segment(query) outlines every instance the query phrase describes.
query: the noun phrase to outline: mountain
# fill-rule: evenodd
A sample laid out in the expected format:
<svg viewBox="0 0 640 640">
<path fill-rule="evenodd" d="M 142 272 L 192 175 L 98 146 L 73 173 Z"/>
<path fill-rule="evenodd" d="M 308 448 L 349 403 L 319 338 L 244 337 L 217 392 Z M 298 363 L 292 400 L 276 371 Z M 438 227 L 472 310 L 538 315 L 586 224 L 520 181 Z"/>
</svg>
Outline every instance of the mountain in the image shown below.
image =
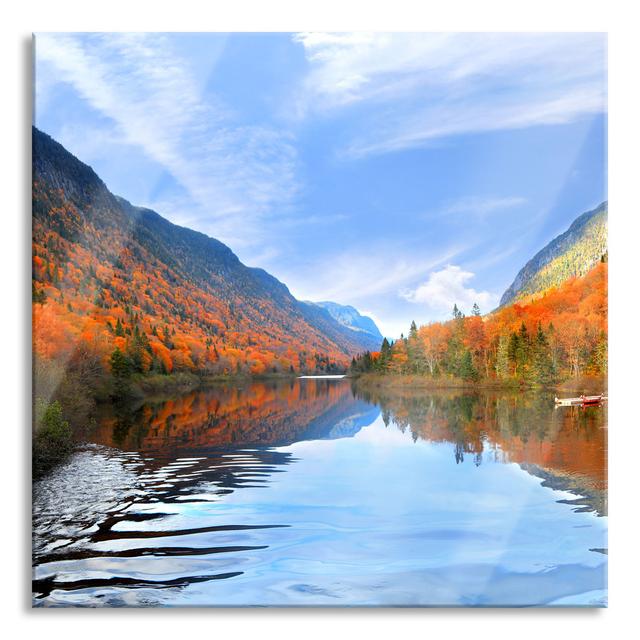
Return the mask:
<svg viewBox="0 0 640 640">
<path fill-rule="evenodd" d="M 153 210 L 135 206 L 110 192 L 95 172 L 46 134 L 33 127 L 33 280 L 35 352 L 49 358 L 61 357 L 82 339 L 105 358 L 116 347 L 131 353 L 139 371 L 205 370 L 213 373 L 289 371 L 327 371 L 346 364 L 354 354 L 372 347 L 369 335 L 339 323 L 325 308 L 296 300 L 285 285 L 264 270 L 245 266 L 226 244 L 200 233 L 171 223 Z"/>
<path fill-rule="evenodd" d="M 528 262 L 520 271 L 513 282 L 504 293 L 500 301 L 500 306 L 514 302 L 529 295 L 539 293 L 553 286 L 557 286 L 569 278 L 584 275 L 607 254 L 607 231 L 608 203 L 604 202 L 596 208 L 581 215 L 572 223 L 569 229 L 551 241 Z"/>
<path fill-rule="evenodd" d="M 367 344 L 367 349 L 373 351 L 379 350 L 383 337 L 374 321 L 369 317 L 361 315 L 354 307 L 346 305 L 341 305 L 337 303 L 328 301 L 321 301 L 323 302 L 308 303 L 326 310 L 334 320 L 350 331 L 356 332 L 360 337 L 360 341 Z"/>
</svg>

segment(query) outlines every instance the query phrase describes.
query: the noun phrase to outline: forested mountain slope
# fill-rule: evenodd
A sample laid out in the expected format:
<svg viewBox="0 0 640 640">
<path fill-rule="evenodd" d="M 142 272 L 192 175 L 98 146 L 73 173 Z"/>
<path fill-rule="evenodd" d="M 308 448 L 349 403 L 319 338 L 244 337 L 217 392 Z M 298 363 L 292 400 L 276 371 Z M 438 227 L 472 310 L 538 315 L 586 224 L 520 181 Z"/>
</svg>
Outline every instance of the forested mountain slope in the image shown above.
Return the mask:
<svg viewBox="0 0 640 640">
<path fill-rule="evenodd" d="M 500 307 L 532 294 L 542 292 L 553 286 L 557 286 L 571 277 L 582 276 L 589 272 L 607 253 L 607 228 L 608 206 L 606 201 L 595 209 L 582 214 L 572 223 L 568 230 L 554 239 L 533 257 L 520 271 L 511 285 L 504 293 L 500 301 Z"/>
<path fill-rule="evenodd" d="M 203 234 L 171 223 L 152 210 L 134 206 L 111 193 L 92 169 L 78 160 L 49 136 L 33 128 L 33 267 L 34 349 L 37 357 L 67 359 L 79 344 L 98 353 L 106 365 L 115 348 L 128 355 L 135 369 L 142 373 L 198 370 L 213 373 L 259 373 L 283 371 L 327 371 L 346 364 L 352 355 L 371 346 L 365 335 L 338 322 L 325 309 L 295 300 L 285 285 L 263 270 L 246 267 L 226 245 Z"/>
</svg>

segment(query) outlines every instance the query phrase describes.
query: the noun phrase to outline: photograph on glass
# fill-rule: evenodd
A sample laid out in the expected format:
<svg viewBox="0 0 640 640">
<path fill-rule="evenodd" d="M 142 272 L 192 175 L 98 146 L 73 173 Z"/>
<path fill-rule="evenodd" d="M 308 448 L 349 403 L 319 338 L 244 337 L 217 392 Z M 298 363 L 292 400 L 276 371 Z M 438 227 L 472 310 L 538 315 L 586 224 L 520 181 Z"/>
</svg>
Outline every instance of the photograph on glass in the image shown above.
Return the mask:
<svg viewBox="0 0 640 640">
<path fill-rule="evenodd" d="M 321 607 L 606 607 L 607 593 L 607 39 L 604 33 L 311 33 L 41 33 L 34 35 L 34 115 L 32 133 L 33 494 L 32 587 L 34 607 L 316 606 Z"/>
</svg>

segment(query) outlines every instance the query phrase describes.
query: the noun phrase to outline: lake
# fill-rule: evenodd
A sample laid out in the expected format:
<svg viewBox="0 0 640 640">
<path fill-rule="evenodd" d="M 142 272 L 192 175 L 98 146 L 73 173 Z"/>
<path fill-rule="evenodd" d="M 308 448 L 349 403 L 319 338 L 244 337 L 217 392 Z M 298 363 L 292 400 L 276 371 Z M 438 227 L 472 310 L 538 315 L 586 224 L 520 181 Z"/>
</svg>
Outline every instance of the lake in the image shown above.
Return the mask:
<svg viewBox="0 0 640 640">
<path fill-rule="evenodd" d="M 347 379 L 303 379 L 221 386 L 135 406 L 107 407 L 87 442 L 64 465 L 34 484 L 33 509 L 34 606 L 376 606 L 605 606 L 607 600 L 606 407 L 554 407 L 553 394 L 480 391 L 368 390 Z"/>
</svg>

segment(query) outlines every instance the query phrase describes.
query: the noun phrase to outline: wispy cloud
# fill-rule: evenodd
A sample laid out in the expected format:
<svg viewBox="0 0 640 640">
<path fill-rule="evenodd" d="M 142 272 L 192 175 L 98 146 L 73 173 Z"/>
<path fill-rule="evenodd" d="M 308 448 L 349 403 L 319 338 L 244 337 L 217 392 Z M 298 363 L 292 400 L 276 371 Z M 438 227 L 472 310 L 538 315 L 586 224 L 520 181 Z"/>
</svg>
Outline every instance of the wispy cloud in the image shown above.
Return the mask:
<svg viewBox="0 0 640 640">
<path fill-rule="evenodd" d="M 432 214 L 428 214 L 428 217 L 451 217 L 460 216 L 466 218 L 470 216 L 479 219 L 484 219 L 492 214 L 520 207 L 526 203 L 526 199 L 518 196 L 499 197 L 464 196 L 450 202 Z"/>
<path fill-rule="evenodd" d="M 217 237 L 240 244 L 258 240 L 261 225 L 251 224 L 291 200 L 296 190 L 295 168 L 296 151 L 288 135 L 268 127 L 240 124 L 226 106 L 209 96 L 205 99 L 186 62 L 175 51 L 169 38 L 161 34 L 39 34 L 36 39 L 37 59 L 51 64 L 59 81 L 67 83 L 94 109 L 113 122 L 113 133 L 121 143 L 136 146 L 168 172 L 183 189 L 188 199 L 183 208 L 189 211 L 188 219 L 176 220 L 173 211 L 161 212 L 184 225 L 203 217 L 214 227 Z"/>
<path fill-rule="evenodd" d="M 333 214 L 299 214 L 295 216 L 283 217 L 278 220 L 278 225 L 281 227 L 295 228 L 311 226 L 316 226 L 331 225 L 349 220 L 350 216 L 344 213 L 337 213 Z"/>
<path fill-rule="evenodd" d="M 364 103 L 376 103 L 380 108 L 374 122 L 367 120 L 360 131 L 342 152 L 345 156 L 354 157 L 387 152 L 423 145 L 439 138 L 456 135 L 570 122 L 581 116 L 606 111 L 606 35 L 590 33 L 497 33 L 493 34 L 459 33 L 442 34 L 366 33 L 346 34 L 302 33 L 293 38 L 304 47 L 310 69 L 298 96 L 298 114 L 317 112 L 328 114 Z M 383 107 L 393 103 L 393 109 Z"/>
<path fill-rule="evenodd" d="M 410 252 L 405 248 L 395 250 L 393 246 L 371 246 L 367 251 L 351 250 L 297 267 L 283 278 L 298 298 L 313 300 L 330 300 L 345 304 L 361 304 L 388 293 L 396 298 L 398 288 L 415 280 L 430 270 L 450 260 L 466 249 L 460 246 L 452 246 L 438 254 L 432 253 L 425 257 L 414 251 Z"/>
<path fill-rule="evenodd" d="M 455 265 L 448 265 L 444 268 L 431 273 L 426 282 L 411 290 L 404 290 L 399 293 L 403 298 L 410 302 L 423 305 L 434 315 L 443 315 L 453 309 L 455 303 L 460 309 L 466 312 L 470 311 L 474 303 L 478 304 L 483 311 L 489 311 L 497 305 L 499 297 L 495 294 L 487 291 L 478 291 L 467 285 L 473 278 L 475 274 Z"/>
</svg>

